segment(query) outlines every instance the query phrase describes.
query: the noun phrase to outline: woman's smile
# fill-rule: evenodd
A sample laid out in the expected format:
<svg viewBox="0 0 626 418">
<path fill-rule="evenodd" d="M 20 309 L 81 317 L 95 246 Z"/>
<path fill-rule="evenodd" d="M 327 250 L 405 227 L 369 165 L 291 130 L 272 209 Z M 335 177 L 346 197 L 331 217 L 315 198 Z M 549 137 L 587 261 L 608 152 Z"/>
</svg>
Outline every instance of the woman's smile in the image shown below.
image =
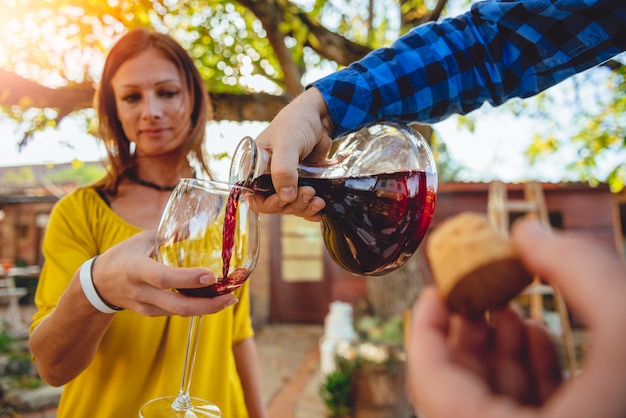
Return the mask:
<svg viewBox="0 0 626 418">
<path fill-rule="evenodd" d="M 145 136 L 145 137 L 154 138 L 161 137 L 164 133 L 172 131 L 170 130 L 172 129 L 160 128 L 148 128 L 144 129 L 140 129 L 139 134 Z"/>
</svg>

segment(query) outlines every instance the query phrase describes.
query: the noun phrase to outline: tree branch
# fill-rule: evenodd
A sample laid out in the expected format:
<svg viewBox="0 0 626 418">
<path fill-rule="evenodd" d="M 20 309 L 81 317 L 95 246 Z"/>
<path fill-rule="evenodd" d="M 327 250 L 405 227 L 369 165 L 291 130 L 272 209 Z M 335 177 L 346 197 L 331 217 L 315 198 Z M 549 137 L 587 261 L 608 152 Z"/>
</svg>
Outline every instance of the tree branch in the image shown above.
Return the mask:
<svg viewBox="0 0 626 418">
<path fill-rule="evenodd" d="M 5 70 L 0 69 L 0 106 L 7 108 L 13 106 L 17 106 L 24 110 L 30 108 L 52 108 L 58 110 L 57 124 L 66 116 L 74 111 L 82 109 L 91 108 L 95 89 L 89 82 L 55 89 L 44 86 Z M 289 95 L 272 95 L 265 93 L 242 94 L 220 93 L 209 93 L 215 111 L 214 120 L 245 121 L 269 121 L 292 99 Z M 27 134 L 21 141 L 24 146 L 28 139 Z"/>
<path fill-rule="evenodd" d="M 344 37 L 338 35 L 322 26 L 319 22 L 313 20 L 303 12 L 298 15 L 302 22 L 306 25 L 310 33 L 306 43 L 321 56 L 325 58 L 336 62 L 341 65 L 346 66 L 362 58 L 372 50 L 367 47 L 351 41 Z"/>
<path fill-rule="evenodd" d="M 439 19 L 443 10 L 447 4 L 449 0 L 438 0 L 437 3 L 433 9 L 420 9 L 415 7 L 411 8 L 409 7 L 407 12 L 401 15 L 402 26 L 403 30 L 412 28 L 428 22 L 434 22 Z M 408 2 L 404 0 L 401 3 L 401 9 L 404 8 L 404 4 Z"/>
<path fill-rule="evenodd" d="M 244 121 L 271 121 L 274 117 L 292 98 L 286 95 L 278 96 L 265 93 L 243 94 L 217 93 L 209 93 L 214 108 L 215 120 Z"/>
<path fill-rule="evenodd" d="M 303 91 L 301 80 L 303 74 L 294 61 L 290 51 L 285 44 L 285 35 L 279 28 L 280 23 L 284 21 L 284 12 L 276 2 L 272 1 L 239 0 L 239 3 L 253 12 L 256 17 L 260 20 L 264 28 L 284 74 L 284 81 L 287 92 L 293 96 L 297 95 Z"/>
<path fill-rule="evenodd" d="M 38 83 L 2 69 L 0 69 L 0 106 L 18 106 L 21 108 L 55 108 L 58 112 L 57 122 L 70 113 L 79 109 L 91 107 L 94 89 L 91 83 L 76 84 L 55 89 L 44 86 Z"/>
</svg>

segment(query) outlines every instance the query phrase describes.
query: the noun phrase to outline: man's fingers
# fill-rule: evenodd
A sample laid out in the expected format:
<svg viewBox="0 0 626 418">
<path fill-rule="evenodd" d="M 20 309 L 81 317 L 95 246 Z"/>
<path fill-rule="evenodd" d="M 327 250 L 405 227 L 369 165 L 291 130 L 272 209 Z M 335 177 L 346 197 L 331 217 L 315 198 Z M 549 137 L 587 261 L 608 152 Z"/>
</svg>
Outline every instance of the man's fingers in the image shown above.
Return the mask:
<svg viewBox="0 0 626 418">
<path fill-rule="evenodd" d="M 295 149 L 287 148 L 276 149 L 271 162 L 271 175 L 274 188 L 280 200 L 287 203 L 292 202 L 297 198 L 297 184 L 298 174 L 297 170 L 298 156 Z"/>
<path fill-rule="evenodd" d="M 448 344 L 451 350 L 455 362 L 471 370 L 486 380 L 488 379 L 488 372 L 486 363 L 486 359 L 488 342 L 489 336 L 487 324 L 484 318 L 470 319 L 455 314 L 450 320 L 450 330 L 448 340 Z"/>
<path fill-rule="evenodd" d="M 545 230 L 537 221 L 525 219 L 515 223 L 512 232 L 512 240 L 523 263 L 530 271 L 549 281 L 552 285 L 560 288 L 568 303 L 572 306 L 583 321 L 589 325 L 593 323 L 598 324 L 616 315 L 610 311 L 614 306 L 620 307 L 626 295 L 626 269 L 615 254 L 615 249 L 605 248 L 594 242 L 578 237 Z"/>
<path fill-rule="evenodd" d="M 320 221 L 321 217 L 320 211 L 326 206 L 326 202 L 320 197 L 315 195 L 315 190 L 307 186 L 298 188 L 298 196 L 293 202 L 289 203 L 283 202 L 275 193 L 267 197 L 256 196 L 256 202 L 259 212 L 267 214 L 289 214 L 301 217 L 307 220 Z"/>
<path fill-rule="evenodd" d="M 617 255 L 614 248 L 607 248 L 594 241 L 570 234 L 544 231 L 535 221 L 525 220 L 514 224 L 512 238 L 522 261 L 528 269 L 558 287 L 572 311 L 585 325 L 591 339 L 591 348 L 585 358 L 583 377 L 570 384 L 567 396 L 559 396 L 563 391 L 557 391 L 552 397 L 556 416 L 622 416 L 626 400 L 622 390 L 626 385 L 626 363 L 623 356 L 626 351 L 626 340 L 616 330 L 626 329 L 626 309 L 624 303 L 626 296 L 626 265 Z M 585 399 L 609 399 L 614 401 L 595 405 L 589 404 Z"/>
<path fill-rule="evenodd" d="M 447 342 L 450 330 L 448 324 L 449 312 L 434 287 L 428 285 L 422 291 L 412 313 L 407 351 L 409 388 L 412 403 L 426 416 L 439 416 L 463 418 L 467 417 L 482 416 L 478 411 L 483 411 L 489 390 L 484 380 L 471 370 L 455 362 Z M 454 400 L 450 399 L 449 393 L 457 394 Z"/>
<path fill-rule="evenodd" d="M 532 397 L 530 377 L 526 371 L 527 359 L 525 330 L 520 317 L 509 308 L 490 312 L 490 321 L 493 339 L 490 356 L 491 360 L 490 367 L 490 373 L 493 390 L 499 394 L 503 394 L 514 399 L 523 404 L 531 403 Z"/>
<path fill-rule="evenodd" d="M 538 404 L 543 404 L 562 382 L 562 377 L 560 359 L 559 355 L 551 337 L 544 326 L 531 320 L 526 321 L 527 347 L 528 357 L 531 372 L 534 390 L 534 402 Z"/>
</svg>

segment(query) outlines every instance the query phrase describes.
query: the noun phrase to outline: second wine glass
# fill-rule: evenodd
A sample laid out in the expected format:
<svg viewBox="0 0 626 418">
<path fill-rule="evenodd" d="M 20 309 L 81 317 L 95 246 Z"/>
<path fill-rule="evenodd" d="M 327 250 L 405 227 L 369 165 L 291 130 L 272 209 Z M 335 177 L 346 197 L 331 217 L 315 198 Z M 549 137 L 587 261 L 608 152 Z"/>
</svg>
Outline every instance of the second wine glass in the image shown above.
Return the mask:
<svg viewBox="0 0 626 418">
<path fill-rule="evenodd" d="M 212 181 L 193 179 L 181 179 L 171 196 L 162 217 L 157 234 L 156 250 L 159 261 L 169 266 L 184 267 L 204 267 L 214 272 L 218 277 L 217 283 L 207 287 L 192 289 L 176 289 L 181 293 L 195 297 L 212 297 L 232 292 L 244 283 L 257 264 L 259 248 L 259 216 L 255 208 L 254 192 L 248 188 Z M 166 396 L 149 401 L 140 410 L 139 418 L 165 418 L 222 417 L 218 406 L 206 400 L 193 397 L 189 394 L 201 317 L 192 317 L 189 332 L 180 389 L 178 396 Z"/>
</svg>

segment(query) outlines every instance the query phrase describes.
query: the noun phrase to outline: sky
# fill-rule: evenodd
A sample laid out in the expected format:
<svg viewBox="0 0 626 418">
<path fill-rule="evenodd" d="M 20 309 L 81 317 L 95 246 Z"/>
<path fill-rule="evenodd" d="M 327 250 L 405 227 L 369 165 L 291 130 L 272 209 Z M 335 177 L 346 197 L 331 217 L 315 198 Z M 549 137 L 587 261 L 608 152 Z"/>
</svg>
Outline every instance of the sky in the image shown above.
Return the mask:
<svg viewBox="0 0 626 418">
<path fill-rule="evenodd" d="M 18 145 L 19 138 L 16 134 L 14 123 L 6 121 L 0 124 L 0 166 L 9 166 L 66 162 L 78 159 L 89 161 L 98 159 L 104 155 L 104 149 L 98 146 L 97 141 L 92 137 L 83 133 L 75 123 L 62 123 L 59 129 L 47 129 L 43 132 L 36 133 L 27 146 L 20 151 Z"/>
<path fill-rule="evenodd" d="M 96 138 L 85 133 L 80 124 L 68 118 L 62 121 L 57 129 L 48 128 L 44 131 L 36 133 L 26 146 L 21 151 L 17 145 L 19 138 L 16 134 L 14 124 L 6 121 L 0 123 L 0 167 L 5 167 L 40 164 L 56 164 L 70 162 L 74 160 L 89 161 L 96 161 L 105 157 L 106 153 L 102 143 Z M 254 137 L 262 130 L 265 124 L 257 122 L 235 123 L 223 122 L 207 128 L 208 151 L 212 154 L 227 152 L 231 155 L 239 141 L 246 135 Z M 216 161 L 212 169 L 220 173 L 227 173 L 229 161 Z"/>
</svg>

